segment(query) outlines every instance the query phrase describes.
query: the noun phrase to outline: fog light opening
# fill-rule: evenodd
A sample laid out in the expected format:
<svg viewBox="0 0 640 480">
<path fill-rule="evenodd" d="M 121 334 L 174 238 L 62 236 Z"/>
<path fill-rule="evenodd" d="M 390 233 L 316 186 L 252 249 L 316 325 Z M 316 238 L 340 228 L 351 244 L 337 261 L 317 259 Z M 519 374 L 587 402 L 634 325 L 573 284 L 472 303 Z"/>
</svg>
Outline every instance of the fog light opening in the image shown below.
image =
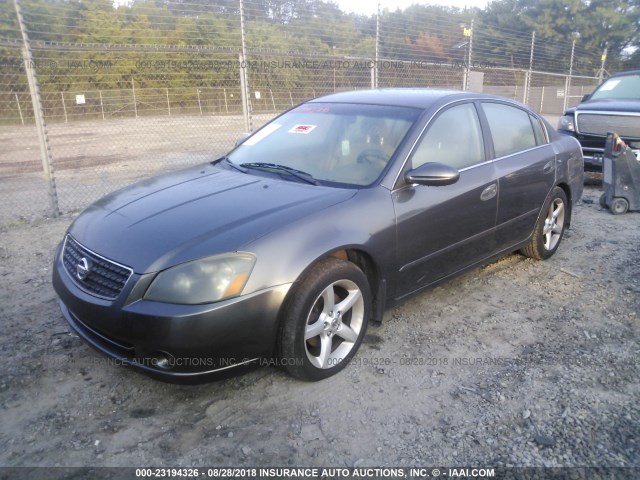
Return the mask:
<svg viewBox="0 0 640 480">
<path fill-rule="evenodd" d="M 175 364 L 175 358 L 170 354 L 166 352 L 159 351 L 155 352 L 151 355 L 151 362 L 152 366 L 165 370 L 171 369 Z"/>
</svg>

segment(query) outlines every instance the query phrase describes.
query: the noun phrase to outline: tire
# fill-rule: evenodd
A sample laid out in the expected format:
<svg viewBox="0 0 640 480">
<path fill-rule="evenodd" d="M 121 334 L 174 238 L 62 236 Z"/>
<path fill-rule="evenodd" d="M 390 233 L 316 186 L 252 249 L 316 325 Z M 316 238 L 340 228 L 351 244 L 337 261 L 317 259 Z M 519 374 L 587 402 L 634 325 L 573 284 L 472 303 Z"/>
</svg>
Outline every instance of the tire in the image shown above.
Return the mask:
<svg viewBox="0 0 640 480">
<path fill-rule="evenodd" d="M 606 194 L 604 193 L 603 192 L 599 198 L 599 204 L 603 209 L 607 209 L 608 207 L 606 201 Z"/>
<path fill-rule="evenodd" d="M 521 253 L 528 257 L 538 260 L 544 260 L 550 257 L 554 254 L 558 247 L 564 234 L 568 217 L 568 207 L 566 193 L 559 187 L 555 187 L 545 203 L 542 209 L 529 244 L 521 249 Z"/>
<path fill-rule="evenodd" d="M 628 201 L 624 198 L 620 197 L 615 197 L 612 201 L 610 208 L 611 213 L 615 215 L 625 214 L 629 210 L 629 205 Z"/>
<path fill-rule="evenodd" d="M 362 270 L 350 262 L 333 258 L 327 258 L 320 261 L 299 283 L 286 303 L 280 326 L 278 351 L 280 363 L 289 374 L 302 380 L 313 381 L 324 379 L 337 373 L 345 367 L 356 353 L 365 334 L 371 312 L 372 298 L 368 281 Z"/>
</svg>

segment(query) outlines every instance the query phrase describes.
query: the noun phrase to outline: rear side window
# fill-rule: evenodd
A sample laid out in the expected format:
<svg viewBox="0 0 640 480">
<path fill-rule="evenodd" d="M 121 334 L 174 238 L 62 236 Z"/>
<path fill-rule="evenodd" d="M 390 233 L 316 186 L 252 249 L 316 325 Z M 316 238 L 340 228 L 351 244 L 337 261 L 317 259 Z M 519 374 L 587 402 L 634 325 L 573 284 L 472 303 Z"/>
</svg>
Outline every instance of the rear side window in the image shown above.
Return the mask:
<svg viewBox="0 0 640 480">
<path fill-rule="evenodd" d="M 535 147 L 537 144 L 529 114 L 525 111 L 513 106 L 496 103 L 483 103 L 482 106 L 489 124 L 493 141 L 495 152 L 497 158 Z"/>
</svg>

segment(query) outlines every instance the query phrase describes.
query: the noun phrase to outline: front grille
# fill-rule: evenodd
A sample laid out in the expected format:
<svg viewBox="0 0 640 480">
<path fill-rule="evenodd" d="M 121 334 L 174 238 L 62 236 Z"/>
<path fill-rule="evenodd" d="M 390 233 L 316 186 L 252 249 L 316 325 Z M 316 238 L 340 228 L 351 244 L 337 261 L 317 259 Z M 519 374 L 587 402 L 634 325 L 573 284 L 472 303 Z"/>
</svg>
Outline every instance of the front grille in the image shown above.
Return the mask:
<svg viewBox="0 0 640 480">
<path fill-rule="evenodd" d="M 119 295 L 132 273 L 131 269 L 106 259 L 83 247 L 69 235 L 66 236 L 63 252 L 63 263 L 71 279 L 83 290 L 92 295 L 103 298 L 113 300 Z M 79 275 L 78 265 L 88 265 L 86 275 Z"/>
<path fill-rule="evenodd" d="M 636 138 L 640 138 L 640 116 L 628 115 L 594 114 L 596 113 L 582 113 L 577 115 L 577 122 L 578 132 L 582 134 L 606 136 L 608 132 L 616 132 L 620 137 Z"/>
</svg>

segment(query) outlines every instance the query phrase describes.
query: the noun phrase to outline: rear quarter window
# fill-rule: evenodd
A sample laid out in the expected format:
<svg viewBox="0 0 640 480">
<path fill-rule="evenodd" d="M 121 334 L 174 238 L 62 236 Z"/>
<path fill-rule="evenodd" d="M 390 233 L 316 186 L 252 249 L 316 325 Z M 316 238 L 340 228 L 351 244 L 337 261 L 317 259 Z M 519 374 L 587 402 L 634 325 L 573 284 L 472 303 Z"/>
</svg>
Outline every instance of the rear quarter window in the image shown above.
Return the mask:
<svg viewBox="0 0 640 480">
<path fill-rule="evenodd" d="M 548 143 L 545 132 L 539 119 L 532 115 L 530 115 L 530 119 L 532 124 L 535 138 L 537 145 L 542 145 Z"/>
</svg>

